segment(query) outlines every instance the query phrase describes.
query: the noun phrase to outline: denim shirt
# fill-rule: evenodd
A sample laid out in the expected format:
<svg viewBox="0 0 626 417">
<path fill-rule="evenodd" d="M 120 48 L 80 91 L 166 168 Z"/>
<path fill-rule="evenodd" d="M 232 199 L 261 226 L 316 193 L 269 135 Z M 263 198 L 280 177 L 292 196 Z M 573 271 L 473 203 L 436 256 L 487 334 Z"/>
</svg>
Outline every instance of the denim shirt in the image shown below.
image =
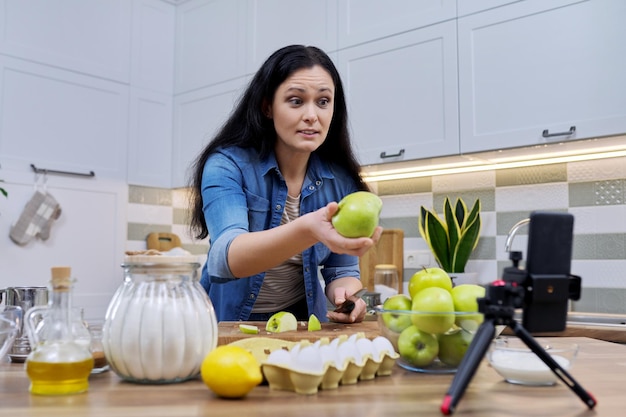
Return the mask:
<svg viewBox="0 0 626 417">
<path fill-rule="evenodd" d="M 262 160 L 254 149 L 230 147 L 218 151 L 209 157 L 204 167 L 202 186 L 203 209 L 209 233 L 210 243 L 207 261 L 202 270 L 201 284 L 207 292 L 214 306 L 218 321 L 232 321 L 247 320 L 250 315 L 264 278 L 264 272 L 245 278 L 235 278 L 230 270 L 227 259 L 229 246 L 235 237 L 244 233 L 265 230 L 279 226 L 286 202 L 288 188 L 273 154 Z M 322 321 L 326 320 L 327 303 L 326 296 L 318 278 L 318 268 L 326 284 L 343 277 L 353 277 L 360 278 L 358 257 L 333 253 L 324 245 L 318 242 L 302 252 L 305 293 L 309 314 L 314 314 Z M 341 167 L 324 162 L 312 153 L 301 192 L 300 215 L 312 212 L 357 190 L 357 186 Z"/>
</svg>

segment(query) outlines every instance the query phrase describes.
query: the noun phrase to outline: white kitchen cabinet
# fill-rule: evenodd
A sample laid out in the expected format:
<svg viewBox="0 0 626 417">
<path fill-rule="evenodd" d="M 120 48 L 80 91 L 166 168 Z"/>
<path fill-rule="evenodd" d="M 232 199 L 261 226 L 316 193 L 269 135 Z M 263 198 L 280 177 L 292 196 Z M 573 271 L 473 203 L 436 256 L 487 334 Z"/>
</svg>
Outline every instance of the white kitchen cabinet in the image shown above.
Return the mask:
<svg viewBox="0 0 626 417">
<path fill-rule="evenodd" d="M 204 147 L 226 120 L 237 100 L 243 91 L 248 79 L 242 78 L 188 93 L 177 95 L 174 101 L 174 136 L 173 159 L 173 188 L 187 186 L 192 164 Z"/>
<path fill-rule="evenodd" d="M 130 100 L 129 120 L 127 180 L 128 184 L 167 188 L 171 187 L 172 177 L 172 144 L 175 30 L 176 7 L 159 0 L 133 0 L 133 23 Z"/>
<path fill-rule="evenodd" d="M 601 0 L 579 1 L 552 0 L 519 2 L 458 19 L 459 57 L 460 128 L 462 153 L 618 134 L 626 132 L 626 31 L 626 2 L 619 0 Z"/>
<path fill-rule="evenodd" d="M 255 73 L 266 59 L 276 50 L 288 45 L 297 44 L 316 46 L 327 52 L 337 50 L 337 8 L 335 0 L 320 0 L 312 2 L 308 0 L 250 0 L 248 23 L 246 27 L 250 27 L 248 43 L 249 47 L 248 60 L 248 74 Z"/>
<path fill-rule="evenodd" d="M 173 100 L 172 95 L 134 88 L 131 88 L 130 97 L 130 111 L 127 182 L 131 184 L 155 187 L 170 188 L 172 180 L 172 150 Z"/>
<path fill-rule="evenodd" d="M 180 94 L 241 77 L 246 74 L 248 27 L 247 20 L 248 1 L 216 0 L 193 0 L 177 5 L 175 63 L 175 93 Z"/>
<path fill-rule="evenodd" d="M 20 1 L 0 0 L 0 53 L 6 55 L 100 77 L 125 83 L 129 83 L 131 20 L 131 11 L 132 3 L 127 0 L 106 0 Z"/>
<path fill-rule="evenodd" d="M 513 3 L 526 0 L 483 0 L 477 1 L 457 0 L 457 17 L 462 17 L 471 14 L 484 11 L 490 9 Z"/>
<path fill-rule="evenodd" d="M 3 171 L 2 177 L 5 181 L 2 185 L 9 193 L 9 197 L 0 200 L 0 288 L 11 286 L 48 286 L 50 279 L 50 268 L 54 266 L 71 266 L 72 276 L 76 279 L 73 303 L 77 307 L 84 307 L 86 319 L 103 319 L 108 304 L 115 290 L 123 282 L 123 272 L 120 266 L 123 261 L 126 238 L 126 212 L 128 201 L 128 188 L 123 182 L 106 180 L 98 177 L 81 178 L 53 175 L 47 175 L 46 189 L 59 204 L 61 211 L 59 218 L 52 222 L 48 240 L 34 238 L 23 246 L 18 246 L 9 237 L 11 225 L 17 221 L 34 192 L 34 175 Z"/>
<path fill-rule="evenodd" d="M 398 34 L 437 23 L 456 18 L 456 0 L 389 0 L 385 1 L 375 0 L 338 0 L 338 45 L 340 49 Z"/>
<path fill-rule="evenodd" d="M 456 42 L 456 22 L 449 21 L 435 25 L 339 51 L 338 64 L 345 86 L 352 136 L 360 162 L 364 165 L 455 154 L 459 153 L 458 128 L 458 104 Z"/>
<path fill-rule="evenodd" d="M 126 180 L 126 174 L 129 93 L 127 85 L 107 80 L 0 55 L 0 163 L 3 169 L 24 172 L 30 171 L 30 163 L 39 168 L 84 173 L 94 171 L 96 176 L 109 179 Z"/>
<path fill-rule="evenodd" d="M 130 84 L 134 87 L 173 95 L 174 87 L 174 60 L 176 28 L 176 7 L 161 0 L 133 0 L 132 21 L 132 36 L 130 40 L 132 49 L 131 62 L 131 73 Z"/>
</svg>

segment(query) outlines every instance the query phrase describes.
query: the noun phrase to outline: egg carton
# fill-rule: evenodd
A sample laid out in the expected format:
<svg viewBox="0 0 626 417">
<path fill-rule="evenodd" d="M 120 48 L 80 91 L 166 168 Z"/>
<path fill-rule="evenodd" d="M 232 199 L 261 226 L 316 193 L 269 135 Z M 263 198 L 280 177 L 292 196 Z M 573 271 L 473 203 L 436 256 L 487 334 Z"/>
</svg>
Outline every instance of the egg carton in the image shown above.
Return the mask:
<svg viewBox="0 0 626 417">
<path fill-rule="evenodd" d="M 389 376 L 398 356 L 391 343 L 386 337 L 380 336 L 372 340 L 359 333 L 349 337 L 344 335 L 331 340 L 327 339 L 318 340 L 314 343 L 303 341 L 295 344 L 289 350 L 281 349 L 272 351 L 261 365 L 263 374 L 268 383 L 270 389 L 293 391 L 300 394 L 315 394 L 320 389 L 326 390 L 335 389 L 342 385 L 354 384 L 362 380 L 371 380 L 378 376 Z"/>
</svg>

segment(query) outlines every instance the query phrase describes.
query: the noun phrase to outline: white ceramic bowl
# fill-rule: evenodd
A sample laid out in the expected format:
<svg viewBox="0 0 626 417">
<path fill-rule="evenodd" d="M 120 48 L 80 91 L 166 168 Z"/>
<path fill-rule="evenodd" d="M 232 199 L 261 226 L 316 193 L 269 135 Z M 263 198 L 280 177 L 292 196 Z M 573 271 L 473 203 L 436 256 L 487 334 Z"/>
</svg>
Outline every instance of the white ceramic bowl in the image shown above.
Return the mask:
<svg viewBox="0 0 626 417">
<path fill-rule="evenodd" d="M 493 341 L 488 352 L 487 357 L 490 364 L 507 382 L 516 384 L 541 386 L 546 385 L 554 385 L 559 379 L 546 364 L 517 337 L 500 337 Z M 578 350 L 578 344 L 537 339 L 538 343 L 546 350 L 559 365 L 569 372 L 575 360 Z"/>
</svg>

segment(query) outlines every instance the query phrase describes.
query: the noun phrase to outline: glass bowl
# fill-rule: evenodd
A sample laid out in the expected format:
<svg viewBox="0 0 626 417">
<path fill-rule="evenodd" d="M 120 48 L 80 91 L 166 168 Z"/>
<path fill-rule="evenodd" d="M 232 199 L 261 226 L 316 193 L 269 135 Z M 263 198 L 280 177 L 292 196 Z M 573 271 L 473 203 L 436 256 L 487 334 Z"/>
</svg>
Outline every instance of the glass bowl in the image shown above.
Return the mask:
<svg viewBox="0 0 626 417">
<path fill-rule="evenodd" d="M 501 337 L 494 340 L 489 349 L 487 356 L 490 366 L 509 383 L 525 385 L 542 386 L 554 385 L 559 379 L 546 364 L 519 339 L 515 337 Z M 560 366 L 569 371 L 573 365 L 579 349 L 578 345 L 573 343 L 535 339 L 545 349 Z"/>
<path fill-rule="evenodd" d="M 455 373 L 461 361 L 473 339 L 475 333 L 483 319 L 483 315 L 479 313 L 473 313 L 457 312 L 447 313 L 384 309 L 379 306 L 375 309 L 380 330 L 382 335 L 390 340 L 399 356 L 397 364 L 407 370 L 415 372 L 434 373 Z"/>
<path fill-rule="evenodd" d="M 18 307 L 7 307 L 2 311 L 0 311 L 0 362 L 3 360 L 7 352 L 11 348 L 16 337 L 19 331 L 19 324 L 21 320 L 21 309 Z"/>
</svg>

